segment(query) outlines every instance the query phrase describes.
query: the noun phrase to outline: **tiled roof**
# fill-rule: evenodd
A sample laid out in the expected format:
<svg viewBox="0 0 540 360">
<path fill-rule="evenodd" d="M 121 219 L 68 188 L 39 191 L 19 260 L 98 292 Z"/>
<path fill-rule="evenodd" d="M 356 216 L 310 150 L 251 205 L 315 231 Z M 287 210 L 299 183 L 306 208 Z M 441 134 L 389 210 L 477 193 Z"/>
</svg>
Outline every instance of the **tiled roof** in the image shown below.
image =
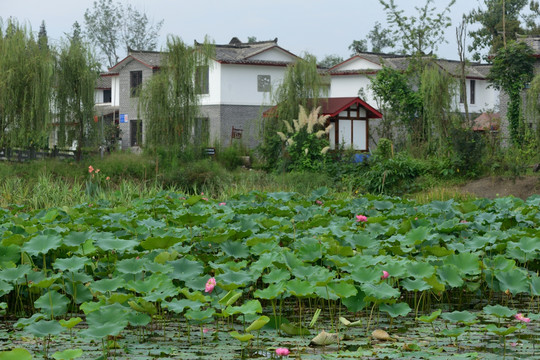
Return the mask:
<svg viewBox="0 0 540 360">
<path fill-rule="evenodd" d="M 535 55 L 536 55 L 540 54 L 540 36 L 536 36 L 532 35 L 526 36 L 518 35 L 517 40 L 525 43 L 530 46 L 533 50 Z"/>
<path fill-rule="evenodd" d="M 102 75 L 98 77 L 96 84 L 96 88 L 99 89 L 110 89 L 112 85 L 112 80 L 110 76 L 106 76 L 106 74 L 100 74 Z"/>
</svg>

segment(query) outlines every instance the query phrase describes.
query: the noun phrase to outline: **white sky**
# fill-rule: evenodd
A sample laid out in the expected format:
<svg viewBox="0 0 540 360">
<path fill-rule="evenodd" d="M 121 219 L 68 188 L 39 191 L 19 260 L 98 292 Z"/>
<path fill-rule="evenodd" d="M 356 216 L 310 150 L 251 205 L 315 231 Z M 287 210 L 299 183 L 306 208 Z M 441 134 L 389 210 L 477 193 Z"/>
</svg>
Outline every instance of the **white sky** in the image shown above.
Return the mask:
<svg viewBox="0 0 540 360">
<path fill-rule="evenodd" d="M 181 37 L 184 42 L 191 44 L 195 40 L 202 42 L 206 34 L 218 44 L 227 44 L 234 35 L 245 42 L 248 36 L 255 36 L 258 41 L 278 39 L 278 44 L 283 48 L 299 56 L 306 52 L 316 55 L 319 60 L 326 55 L 335 54 L 347 59 L 350 55 L 348 48 L 352 41 L 364 39 L 377 20 L 386 28 L 386 15 L 378 0 L 189 0 L 132 0 L 120 2 L 131 4 L 156 22 L 163 19 L 164 23 L 160 33 L 160 44 L 164 45 L 167 34 L 173 34 Z M 84 30 L 83 15 L 86 9 L 93 7 L 93 0 L 0 0 L 0 16 L 4 21 L 11 16 L 20 22 L 29 25 L 33 31 L 38 32 L 42 19 L 45 23 L 49 39 L 58 40 L 65 37 L 65 33 L 70 33 L 74 22 L 78 21 Z M 480 6 L 478 0 L 457 0 L 451 10 L 452 26 L 447 29 L 447 44 L 441 44 L 437 53 L 441 58 L 458 59 L 455 30 L 463 15 Z M 414 6 L 424 6 L 426 0 L 395 0 L 398 5 L 408 15 L 415 15 Z M 449 0 L 435 0 L 437 9 L 441 10 L 448 4 Z"/>
</svg>

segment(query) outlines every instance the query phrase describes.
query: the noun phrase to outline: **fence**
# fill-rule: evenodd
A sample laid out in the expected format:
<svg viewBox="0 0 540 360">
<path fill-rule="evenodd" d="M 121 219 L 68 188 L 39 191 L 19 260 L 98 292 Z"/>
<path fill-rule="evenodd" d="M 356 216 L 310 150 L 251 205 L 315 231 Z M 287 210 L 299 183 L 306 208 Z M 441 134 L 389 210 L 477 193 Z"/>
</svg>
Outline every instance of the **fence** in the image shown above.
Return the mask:
<svg viewBox="0 0 540 360">
<path fill-rule="evenodd" d="M 20 149 L 2 148 L 0 151 L 0 161 L 11 161 L 22 162 L 32 160 L 49 158 L 68 159 L 75 159 L 75 153 L 73 150 L 59 149 L 56 148 L 48 150 L 40 149 Z"/>
</svg>

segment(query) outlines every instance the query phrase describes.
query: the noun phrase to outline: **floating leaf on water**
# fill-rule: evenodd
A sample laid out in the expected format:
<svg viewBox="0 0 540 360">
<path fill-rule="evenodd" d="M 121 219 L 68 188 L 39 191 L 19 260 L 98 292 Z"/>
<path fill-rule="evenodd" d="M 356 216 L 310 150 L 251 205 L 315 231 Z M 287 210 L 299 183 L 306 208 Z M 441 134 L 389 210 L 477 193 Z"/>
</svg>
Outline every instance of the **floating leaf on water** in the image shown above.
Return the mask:
<svg viewBox="0 0 540 360">
<path fill-rule="evenodd" d="M 428 323 L 431 323 L 439 317 L 440 314 L 441 316 L 442 310 L 440 309 L 438 309 L 428 316 L 421 316 L 417 318 L 417 320 Z"/>
<path fill-rule="evenodd" d="M 242 342 L 246 342 L 252 339 L 255 336 L 252 334 L 241 334 L 236 331 L 229 332 L 229 334 L 234 338 Z"/>
<path fill-rule="evenodd" d="M 53 354 L 52 357 L 57 360 L 71 360 L 82 356 L 84 350 L 80 349 L 69 349 L 62 351 L 63 352 L 58 351 Z"/>
<path fill-rule="evenodd" d="M 380 329 L 375 329 L 371 334 L 371 338 L 376 340 L 383 341 L 391 341 L 393 342 L 397 340 L 393 338 L 384 330 Z"/>
<path fill-rule="evenodd" d="M 310 341 L 310 346 L 325 346 L 334 344 L 338 342 L 339 340 L 339 334 L 335 333 L 329 333 L 323 330 L 316 336 Z"/>
<path fill-rule="evenodd" d="M 33 359 L 31 354 L 28 350 L 21 348 L 16 348 L 9 351 L 4 351 L 0 352 L 0 360 L 29 360 Z"/>
</svg>

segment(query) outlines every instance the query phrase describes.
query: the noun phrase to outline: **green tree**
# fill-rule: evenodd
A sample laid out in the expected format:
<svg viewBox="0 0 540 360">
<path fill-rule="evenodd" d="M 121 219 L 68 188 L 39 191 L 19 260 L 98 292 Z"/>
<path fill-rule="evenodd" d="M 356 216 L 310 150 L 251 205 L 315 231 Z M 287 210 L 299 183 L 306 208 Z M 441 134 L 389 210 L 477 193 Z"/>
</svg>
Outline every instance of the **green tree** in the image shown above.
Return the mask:
<svg viewBox="0 0 540 360">
<path fill-rule="evenodd" d="M 452 24 L 448 15 L 451 7 L 455 2 L 455 0 L 450 0 L 447 6 L 441 12 L 433 6 L 434 0 L 426 0 L 424 7 L 414 7 L 419 15 L 415 17 L 411 17 L 404 15 L 404 11 L 399 9 L 395 3 L 395 0 L 379 0 L 387 15 L 387 21 L 392 27 L 392 34 L 396 41 L 401 43 L 402 49 L 405 53 L 420 54 L 425 54 L 434 52 L 438 49 L 438 45 L 445 42 L 445 30 Z"/>
<path fill-rule="evenodd" d="M 387 48 L 394 48 L 395 42 L 389 29 L 382 28 L 382 25 L 378 22 L 376 22 L 374 28 L 368 33 L 367 38 L 371 44 L 371 51 L 377 53 L 381 52 Z"/>
<path fill-rule="evenodd" d="M 334 55 L 326 55 L 322 60 L 318 62 L 318 66 L 325 68 L 330 68 L 344 61 L 345 60 L 341 57 L 337 55 L 333 54 Z"/>
<path fill-rule="evenodd" d="M 516 145 L 520 145 L 523 143 L 525 128 L 522 111 L 522 89 L 533 79 L 534 63 L 533 50 L 526 44 L 522 42 L 511 42 L 504 48 L 500 48 L 493 60 L 493 64 L 488 75 L 488 79 L 496 90 L 503 90 L 509 97 L 507 115 L 511 140 Z"/>
<path fill-rule="evenodd" d="M 207 40 L 202 44 L 191 46 L 184 43 L 178 36 L 168 36 L 166 50 L 163 54 L 162 65 L 159 72 L 155 73 L 143 86 L 140 96 L 140 109 L 145 118 L 144 122 L 146 138 L 146 144 L 150 149 L 157 150 L 169 149 L 173 152 L 182 149 L 189 145 L 193 145 L 194 138 L 193 133 L 197 118 L 200 116 L 200 98 L 195 79 L 197 72 L 201 69 L 208 69 L 209 62 L 215 51 L 214 45 Z"/>
<path fill-rule="evenodd" d="M 88 44 L 84 43 L 77 34 L 77 27 L 74 25 L 74 34 L 61 45 L 56 66 L 56 93 L 55 97 L 57 117 L 58 144 L 62 147 L 77 140 L 77 159 L 80 160 L 83 146 L 89 146 L 97 143 L 97 127 L 93 117 L 94 113 L 94 89 L 99 73 L 99 65 Z"/>
<path fill-rule="evenodd" d="M 97 0 L 93 2 L 93 8 L 85 11 L 84 17 L 86 30 L 86 34 L 92 43 L 99 48 L 103 57 L 107 59 L 108 65 L 110 68 L 120 60 L 120 54 L 124 53 L 129 48 L 140 50 L 155 50 L 157 46 L 157 40 L 163 21 L 162 20 L 154 24 L 150 22 L 145 14 L 140 12 L 129 4 L 125 7 L 118 3 L 114 3 L 113 0 Z"/>
<path fill-rule="evenodd" d="M 474 52 L 473 57 L 474 60 L 480 60 L 482 56 L 482 52 L 487 50 L 488 54 L 495 54 L 502 47 L 504 47 L 504 41 L 508 42 L 516 39 L 516 34 L 525 32 L 521 26 L 520 19 L 522 11 L 527 4 L 527 0 L 483 0 L 483 7 L 479 7 L 471 11 L 468 16 L 469 24 L 480 25 L 479 29 L 469 32 L 469 36 L 474 40 L 468 48 L 470 52 Z"/>
<path fill-rule="evenodd" d="M 351 55 L 352 56 L 365 52 L 369 51 L 368 50 L 367 40 L 363 39 L 361 40 L 353 40 L 353 42 L 349 45 L 348 49 L 352 52 Z"/>
<path fill-rule="evenodd" d="M 38 34 L 38 43 L 40 47 L 40 49 L 43 48 L 48 48 L 48 38 L 46 28 L 45 21 L 42 21 Z"/>
<path fill-rule="evenodd" d="M 283 120 L 297 119 L 299 114 L 299 106 L 306 108 L 311 108 L 319 106 L 320 98 L 327 96 L 328 91 L 329 79 L 318 72 L 316 58 L 312 55 L 308 54 L 303 58 L 288 66 L 281 84 L 271 92 L 271 102 L 276 105 L 268 114 L 265 118 L 263 124 L 263 141 L 259 148 L 261 156 L 266 160 L 266 165 L 268 169 L 276 170 L 280 162 L 283 152 L 283 144 L 276 132 L 284 130 Z"/>
<path fill-rule="evenodd" d="M 13 19 L 9 19 L 5 25 L 0 17 L 0 75 L 0 127 L 0 147 L 15 147 L 46 146 L 47 131 L 51 116 L 52 81 L 54 72 L 54 57 L 47 46 L 40 46 L 40 42 L 33 37 L 32 31 L 22 26 Z"/>
</svg>

